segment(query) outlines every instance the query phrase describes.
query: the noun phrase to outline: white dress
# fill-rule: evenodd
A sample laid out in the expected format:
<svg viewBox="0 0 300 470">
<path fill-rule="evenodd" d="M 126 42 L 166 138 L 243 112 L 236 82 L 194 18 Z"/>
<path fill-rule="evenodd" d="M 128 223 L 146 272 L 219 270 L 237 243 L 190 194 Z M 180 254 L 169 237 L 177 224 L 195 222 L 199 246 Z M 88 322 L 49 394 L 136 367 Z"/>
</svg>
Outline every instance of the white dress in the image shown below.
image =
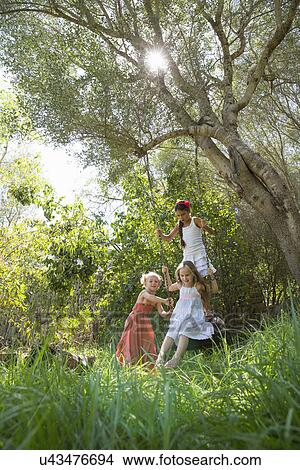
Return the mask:
<svg viewBox="0 0 300 470">
<path fill-rule="evenodd" d="M 211 338 L 214 332 L 213 325 L 210 323 L 205 321 L 203 306 L 200 294 L 195 287 L 181 287 L 180 292 L 180 297 L 171 316 L 169 328 L 167 334 L 170 337 L 178 344 L 179 336 L 182 335 L 192 339 L 201 340 Z"/>
<path fill-rule="evenodd" d="M 183 250 L 184 258 L 183 256 L 183 261 L 192 261 L 198 271 L 202 276 L 206 276 L 208 273 L 208 267 L 210 267 L 214 273 L 216 270 L 212 265 L 208 259 L 202 236 L 202 230 L 198 227 L 196 225 L 193 217 L 189 226 L 182 228 L 183 235 L 183 239 L 186 245 Z"/>
</svg>

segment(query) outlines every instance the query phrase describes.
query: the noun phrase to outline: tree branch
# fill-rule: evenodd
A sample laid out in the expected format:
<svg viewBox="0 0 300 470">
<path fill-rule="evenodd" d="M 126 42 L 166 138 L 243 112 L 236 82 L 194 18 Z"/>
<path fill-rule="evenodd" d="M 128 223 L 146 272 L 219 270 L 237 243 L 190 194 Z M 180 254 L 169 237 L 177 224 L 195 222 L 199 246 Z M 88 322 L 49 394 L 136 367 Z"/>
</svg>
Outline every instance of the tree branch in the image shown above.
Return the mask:
<svg viewBox="0 0 300 470">
<path fill-rule="evenodd" d="M 220 42 L 223 54 L 223 61 L 224 77 L 223 82 L 224 94 L 223 117 L 223 122 L 226 127 L 231 127 L 233 131 L 233 129 L 237 127 L 237 123 L 235 119 L 231 119 L 227 120 L 229 116 L 227 113 L 228 109 L 232 106 L 235 101 L 232 84 L 233 84 L 233 76 L 232 57 L 230 53 L 230 49 L 228 40 L 226 36 L 223 28 L 221 19 L 223 11 L 224 5 L 223 1 L 219 0 L 215 20 L 205 11 L 202 13 L 204 17 L 209 23 L 216 34 Z M 234 118 L 234 115 L 230 116 Z"/>
<path fill-rule="evenodd" d="M 125 3 L 127 7 L 129 12 L 130 12 L 132 20 L 133 20 L 133 26 L 135 35 L 138 37 L 140 36 L 138 28 L 137 17 L 136 11 L 134 7 L 134 6 L 131 5 L 131 1 L 129 0 L 124 0 Z"/>
<path fill-rule="evenodd" d="M 104 6 L 102 1 L 98 0 L 97 2 L 99 5 L 105 18 L 106 18 L 108 24 L 112 29 L 113 27 L 113 25 L 110 17 L 108 13 L 106 8 Z"/>
<path fill-rule="evenodd" d="M 210 126 L 204 124 L 200 126 L 192 126 L 171 131 L 161 135 L 152 140 L 138 150 L 137 154 L 141 156 L 154 149 L 164 142 L 177 137 L 191 137 L 197 140 L 206 157 L 209 159 L 218 172 L 220 176 L 224 179 L 236 190 L 240 191 L 240 188 L 237 188 L 238 185 L 232 181 L 232 178 L 230 161 L 224 154 L 208 136 L 214 136 L 215 132 Z"/>
<path fill-rule="evenodd" d="M 217 117 L 212 110 L 206 91 L 205 93 L 204 87 L 201 83 L 196 86 L 189 83 L 182 75 L 170 52 L 163 41 L 162 31 L 160 25 L 158 7 L 159 9 L 159 1 L 156 6 L 157 10 L 156 14 L 155 14 L 152 7 L 151 0 L 144 0 L 144 5 L 149 21 L 153 28 L 157 44 L 161 47 L 165 54 L 168 63 L 169 69 L 175 84 L 179 89 L 181 91 L 186 94 L 192 99 L 196 99 L 199 103 L 201 110 L 201 114 L 209 115 L 217 120 Z"/>
<path fill-rule="evenodd" d="M 159 19 L 159 6 L 157 5 L 156 4 L 157 8 L 156 13 L 154 13 L 152 6 L 151 0 L 143 0 L 143 1 L 148 18 L 152 27 L 154 31 L 156 40 L 159 45 L 163 45 L 163 37 Z"/>
<path fill-rule="evenodd" d="M 286 186 L 282 179 L 277 172 L 269 162 L 261 158 L 260 155 L 251 150 L 249 147 L 236 136 L 231 136 L 231 143 L 229 148 L 234 149 L 241 157 L 249 169 L 263 184 L 268 190 L 271 195 L 278 201 L 290 201 L 290 197 L 288 197 L 288 191 Z"/>
<path fill-rule="evenodd" d="M 282 17 L 281 4 L 281 0 L 274 0 L 275 8 L 275 15 L 276 23 L 278 27 L 281 27 L 282 23 Z"/>
<path fill-rule="evenodd" d="M 186 111 L 181 103 L 174 97 L 166 86 L 163 77 L 159 77 L 155 80 L 154 78 L 152 81 L 158 88 L 163 101 L 172 111 L 179 122 L 184 126 L 189 126 L 194 122 L 190 115 Z"/>
<path fill-rule="evenodd" d="M 177 137 L 191 137 L 197 139 L 200 137 L 205 137 L 212 138 L 217 140 L 226 146 L 230 145 L 231 141 L 231 137 L 229 133 L 225 131 L 222 127 L 210 125 L 209 121 L 207 120 L 208 123 L 204 123 L 200 125 L 193 125 L 186 127 L 167 132 L 151 140 L 152 141 L 145 145 L 141 149 L 141 153 L 145 153 L 153 149 L 162 143 L 168 140 L 173 139 Z"/>
<path fill-rule="evenodd" d="M 6 155 L 8 151 L 8 147 L 9 139 L 7 139 L 4 144 L 4 148 L 0 158 L 0 165 L 2 164 Z"/>
<path fill-rule="evenodd" d="M 240 164 L 244 163 L 251 172 L 257 176 L 266 191 L 273 196 L 274 200 L 283 200 L 287 205 L 289 199 L 287 196 L 288 192 L 285 184 L 274 168 L 257 154 L 247 147 L 239 138 L 220 127 L 206 124 L 191 126 L 166 133 L 159 136 L 140 149 L 141 154 L 146 152 L 154 148 L 163 142 L 177 137 L 190 136 L 197 140 L 204 153 L 210 160 L 214 166 L 225 179 L 230 180 L 232 184 L 237 184 L 232 177 L 232 169 L 230 165 L 230 161 L 220 150 L 211 139 L 215 139 L 230 149 L 234 149 L 236 157 L 241 159 Z M 239 192 L 238 188 L 235 189 Z"/>
<path fill-rule="evenodd" d="M 269 59 L 274 51 L 280 44 L 288 33 L 290 29 L 297 12 L 297 7 L 299 6 L 300 0 L 291 0 L 289 9 L 286 21 L 282 21 L 278 25 L 279 19 L 277 11 L 277 25 L 274 33 L 263 49 L 254 71 L 250 78 L 249 82 L 243 97 L 240 100 L 240 101 L 233 106 L 233 111 L 237 113 L 246 107 L 249 103 L 264 73 L 264 71 Z"/>
</svg>

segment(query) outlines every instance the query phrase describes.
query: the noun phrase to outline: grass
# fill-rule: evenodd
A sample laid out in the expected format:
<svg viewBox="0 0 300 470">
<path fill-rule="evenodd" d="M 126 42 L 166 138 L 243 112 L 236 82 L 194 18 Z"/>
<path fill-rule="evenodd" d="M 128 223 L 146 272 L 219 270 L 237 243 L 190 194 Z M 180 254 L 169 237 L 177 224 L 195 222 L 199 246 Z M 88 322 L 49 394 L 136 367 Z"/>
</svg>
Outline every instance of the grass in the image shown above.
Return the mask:
<svg viewBox="0 0 300 470">
<path fill-rule="evenodd" d="M 118 368 L 112 350 L 92 350 L 97 357 L 94 367 L 80 373 L 65 367 L 58 359 L 47 356 L 47 351 L 42 351 L 30 366 L 21 356 L 17 362 L 1 366 L 0 393 L 0 448 L 5 449 L 225 449 L 300 449 L 300 323 L 294 314 L 292 319 L 285 317 L 261 331 L 253 333 L 246 342 L 229 347 L 226 343 L 211 353 L 187 353 L 179 369 L 173 371 L 161 370 L 151 373 L 138 366 L 130 368 Z"/>
</svg>

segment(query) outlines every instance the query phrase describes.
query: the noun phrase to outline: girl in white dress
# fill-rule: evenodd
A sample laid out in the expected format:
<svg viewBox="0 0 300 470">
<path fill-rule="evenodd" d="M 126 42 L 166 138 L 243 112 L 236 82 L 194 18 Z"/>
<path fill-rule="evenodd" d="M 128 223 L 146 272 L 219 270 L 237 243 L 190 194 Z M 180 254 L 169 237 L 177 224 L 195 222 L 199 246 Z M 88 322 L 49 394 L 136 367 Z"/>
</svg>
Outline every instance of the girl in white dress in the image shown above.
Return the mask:
<svg viewBox="0 0 300 470">
<path fill-rule="evenodd" d="M 178 224 L 173 228 L 169 234 L 163 234 L 160 228 L 157 229 L 157 235 L 164 241 L 171 241 L 179 234 L 183 251 L 183 261 L 191 261 L 195 266 L 201 276 L 206 276 L 209 274 L 212 279 L 216 270 L 210 262 L 207 255 L 202 236 L 202 232 L 206 232 L 209 234 L 214 234 L 214 230 L 209 227 L 204 219 L 197 217 L 191 217 L 190 201 L 178 201 L 175 205 L 175 213 L 178 219 Z"/>
<path fill-rule="evenodd" d="M 168 331 L 161 347 L 158 358 L 156 362 L 157 367 L 164 365 L 166 354 L 172 346 L 174 342 L 177 346 L 175 354 L 164 366 L 168 368 L 176 368 L 188 346 L 189 338 L 198 340 L 202 340 L 211 338 L 214 332 L 213 325 L 205 320 L 204 307 L 207 308 L 208 298 L 207 288 L 203 279 L 192 262 L 188 261 L 184 261 L 176 270 L 176 276 L 177 282 L 172 285 L 167 266 L 162 269 L 166 274 L 169 292 L 180 290 L 180 297 L 172 314 Z"/>
</svg>

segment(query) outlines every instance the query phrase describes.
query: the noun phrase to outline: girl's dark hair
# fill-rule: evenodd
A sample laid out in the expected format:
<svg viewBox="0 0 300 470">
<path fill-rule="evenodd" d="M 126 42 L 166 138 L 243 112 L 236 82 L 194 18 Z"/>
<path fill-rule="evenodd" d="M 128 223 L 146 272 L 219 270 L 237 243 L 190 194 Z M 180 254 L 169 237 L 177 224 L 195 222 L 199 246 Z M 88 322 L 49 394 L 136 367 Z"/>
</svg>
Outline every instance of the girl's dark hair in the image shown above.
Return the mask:
<svg viewBox="0 0 300 470">
<path fill-rule="evenodd" d="M 210 310 L 210 306 L 209 297 L 210 297 L 208 288 L 203 277 L 198 271 L 195 266 L 191 261 L 186 260 L 181 263 L 178 267 L 176 271 L 176 281 L 181 285 L 182 283 L 180 279 L 180 270 L 185 267 L 186 267 L 190 270 L 194 277 L 194 284 L 198 283 L 202 286 L 201 292 L 201 296 L 203 303 L 204 308 L 207 312 L 208 311 Z"/>
<path fill-rule="evenodd" d="M 180 220 L 178 225 L 179 227 L 179 233 L 181 246 L 183 249 L 186 245 L 185 241 L 183 239 L 183 222 L 181 221 Z"/>
<path fill-rule="evenodd" d="M 185 212 L 190 212 L 190 206 L 188 201 L 180 201 L 176 203 L 174 208 L 175 212 L 178 210 L 187 211 Z M 179 227 L 179 233 L 181 246 L 183 249 L 186 245 L 183 239 L 183 224 L 180 220 L 178 225 Z"/>
<path fill-rule="evenodd" d="M 174 208 L 175 212 L 178 210 L 184 210 L 188 212 L 190 212 L 190 205 L 189 201 L 180 201 L 176 203 Z"/>
</svg>

